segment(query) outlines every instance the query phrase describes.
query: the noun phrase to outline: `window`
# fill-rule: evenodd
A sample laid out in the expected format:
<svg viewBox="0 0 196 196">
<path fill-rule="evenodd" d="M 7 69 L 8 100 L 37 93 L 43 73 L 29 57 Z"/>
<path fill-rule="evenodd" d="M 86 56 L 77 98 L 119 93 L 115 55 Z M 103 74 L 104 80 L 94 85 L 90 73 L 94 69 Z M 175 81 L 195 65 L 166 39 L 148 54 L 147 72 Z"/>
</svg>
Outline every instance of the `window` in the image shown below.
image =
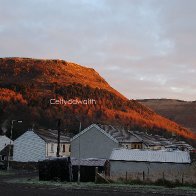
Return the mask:
<svg viewBox="0 0 196 196">
<path fill-rule="evenodd" d="M 53 154 L 54 150 L 54 145 L 55 144 L 51 143 L 51 151 Z"/>
<path fill-rule="evenodd" d="M 66 147 L 64 143 L 63 148 L 63 152 L 65 152 L 66 151 Z"/>
</svg>

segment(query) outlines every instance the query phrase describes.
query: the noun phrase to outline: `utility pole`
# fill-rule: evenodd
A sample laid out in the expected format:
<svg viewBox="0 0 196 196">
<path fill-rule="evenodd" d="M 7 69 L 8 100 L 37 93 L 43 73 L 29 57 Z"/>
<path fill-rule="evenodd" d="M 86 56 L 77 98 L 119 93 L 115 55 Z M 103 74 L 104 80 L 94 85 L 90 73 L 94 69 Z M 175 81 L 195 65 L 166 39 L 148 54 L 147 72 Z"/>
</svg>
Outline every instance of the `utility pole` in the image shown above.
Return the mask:
<svg viewBox="0 0 196 196">
<path fill-rule="evenodd" d="M 80 134 L 79 136 L 79 159 L 78 172 L 78 184 L 80 184 Z M 79 135 L 81 131 L 81 122 L 80 120 L 79 131 Z"/>
<path fill-rule="evenodd" d="M 58 119 L 57 128 L 58 133 L 57 140 L 57 157 L 60 157 L 60 131 L 61 119 Z"/>
<path fill-rule="evenodd" d="M 11 123 L 11 127 L 10 138 L 10 142 L 8 152 L 8 159 L 7 170 L 11 169 L 10 168 L 10 164 L 11 150 L 11 143 L 13 134 L 13 130 L 14 122 L 20 123 L 24 122 L 21 120 L 12 120 Z"/>
</svg>

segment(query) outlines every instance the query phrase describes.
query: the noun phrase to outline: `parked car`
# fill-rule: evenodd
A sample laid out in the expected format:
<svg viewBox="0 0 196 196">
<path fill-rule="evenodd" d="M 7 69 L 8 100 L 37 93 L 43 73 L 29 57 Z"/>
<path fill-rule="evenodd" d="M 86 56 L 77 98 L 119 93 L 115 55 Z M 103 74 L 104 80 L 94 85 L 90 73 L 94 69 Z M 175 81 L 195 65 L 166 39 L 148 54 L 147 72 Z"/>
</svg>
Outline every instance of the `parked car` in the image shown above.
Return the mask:
<svg viewBox="0 0 196 196">
<path fill-rule="evenodd" d="M 5 163 L 1 162 L 0 163 L 0 170 L 6 170 L 7 168 Z"/>
</svg>

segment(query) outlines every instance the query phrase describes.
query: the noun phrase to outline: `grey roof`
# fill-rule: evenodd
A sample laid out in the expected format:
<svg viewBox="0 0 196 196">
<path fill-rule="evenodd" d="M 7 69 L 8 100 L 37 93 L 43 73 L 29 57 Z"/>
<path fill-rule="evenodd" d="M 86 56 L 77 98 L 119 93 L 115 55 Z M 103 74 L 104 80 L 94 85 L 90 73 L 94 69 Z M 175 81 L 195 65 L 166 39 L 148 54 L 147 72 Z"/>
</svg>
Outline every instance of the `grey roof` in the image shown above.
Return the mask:
<svg viewBox="0 0 196 196">
<path fill-rule="evenodd" d="M 52 143 L 57 143 L 58 132 L 57 130 L 53 130 L 49 129 L 48 130 L 44 129 L 37 129 L 35 130 L 31 130 L 46 142 L 49 143 L 51 142 Z M 63 143 L 69 143 L 70 141 L 70 137 L 65 134 L 66 133 L 61 132 L 60 135 L 60 142 Z"/>
<path fill-rule="evenodd" d="M 118 142 L 123 143 L 127 143 L 142 142 L 142 139 L 133 134 L 129 132 L 123 128 L 117 127 L 115 127 L 111 125 L 105 125 L 99 124 L 97 125 L 107 133 L 117 140 Z"/>
<path fill-rule="evenodd" d="M 64 156 L 66 157 L 47 157 L 47 158 L 43 160 L 39 160 L 42 162 L 43 161 L 55 161 L 60 160 L 69 161 L 70 159 L 70 157 L 68 156 Z"/>
<path fill-rule="evenodd" d="M 1 150 L 7 145 L 11 143 L 12 145 L 13 143 L 13 141 L 11 139 L 4 135 L 0 135 L 0 150 Z"/>
<path fill-rule="evenodd" d="M 113 137 L 112 136 L 112 135 L 108 133 L 101 128 L 97 125 L 95 124 L 93 124 L 91 125 L 76 135 L 70 140 L 73 141 L 74 140 L 88 131 L 92 128 L 95 127 L 102 133 L 109 138 L 115 142 L 118 143 L 117 139 Z"/>
<path fill-rule="evenodd" d="M 147 132 L 133 131 L 126 130 L 122 127 L 117 127 L 110 125 L 97 124 L 93 124 L 91 125 L 82 131 L 78 134 L 73 137 L 72 140 L 76 139 L 78 137 L 83 134 L 87 131 L 91 129 L 92 127 L 96 127 L 99 130 L 104 134 L 114 141 L 122 144 L 125 143 L 142 143 L 146 145 L 147 147 L 160 146 L 168 147 L 174 144 L 175 144 L 177 148 L 181 149 L 182 145 L 184 148 L 185 149 L 191 150 L 193 149 L 190 145 L 185 142 L 181 141 L 182 142 L 178 142 L 172 139 L 167 139 L 161 136 L 157 135 L 148 134 Z"/>
<path fill-rule="evenodd" d="M 114 149 L 110 157 L 110 160 L 117 161 L 128 161 L 147 162 L 152 162 L 171 163 L 190 163 L 191 161 L 189 152 L 184 151 L 180 151 L 174 150 L 176 151 L 157 150 L 146 150 L 130 149 L 132 150 L 126 149 Z"/>
<path fill-rule="evenodd" d="M 164 145 L 159 141 L 161 140 L 159 140 L 151 134 L 146 133 L 144 132 L 134 131 L 133 133 L 142 139 L 143 143 L 147 145 L 145 146 L 160 146 Z"/>
<path fill-rule="evenodd" d="M 7 144 L 9 145 L 6 146 L 0 151 L 0 155 L 4 155 L 9 156 L 9 149 L 10 151 L 10 156 L 13 156 L 13 145 Z"/>
<path fill-rule="evenodd" d="M 120 127 L 116 127 L 109 125 L 105 125 L 99 124 L 97 125 L 107 133 L 109 134 L 114 138 L 120 143 L 143 143 L 147 146 L 161 146 L 164 144 L 162 143 L 151 135 L 148 134 L 144 132 L 137 131 L 133 131 L 125 130 L 124 128 Z"/>
<path fill-rule="evenodd" d="M 83 166 L 93 166 L 97 167 L 100 166 L 104 166 L 106 162 L 106 159 L 96 159 L 92 158 L 84 159 L 80 159 L 80 160 L 75 158 L 71 158 L 71 164 L 74 166 L 80 165 Z"/>
</svg>

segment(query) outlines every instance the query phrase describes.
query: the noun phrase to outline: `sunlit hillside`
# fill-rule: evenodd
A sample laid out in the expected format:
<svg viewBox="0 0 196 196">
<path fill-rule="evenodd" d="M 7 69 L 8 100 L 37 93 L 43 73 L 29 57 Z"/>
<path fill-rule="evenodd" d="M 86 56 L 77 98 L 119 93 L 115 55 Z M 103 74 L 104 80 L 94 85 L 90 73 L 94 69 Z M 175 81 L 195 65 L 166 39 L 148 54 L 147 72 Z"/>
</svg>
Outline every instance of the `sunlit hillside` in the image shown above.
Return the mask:
<svg viewBox="0 0 196 196">
<path fill-rule="evenodd" d="M 5 125 L 5 121 L 9 122 L 12 118 L 23 118 L 25 127 L 38 126 L 52 128 L 56 126 L 55 123 L 57 118 L 61 118 L 63 122 L 62 125 L 64 129 L 77 133 L 78 125 L 78 118 L 82 123 L 83 127 L 87 126 L 92 123 L 98 123 L 113 124 L 123 126 L 128 129 L 147 130 L 151 132 L 160 134 L 171 137 L 173 133 L 186 138 L 196 139 L 196 134 L 172 121 L 160 116 L 147 107 L 134 100 L 129 100 L 114 89 L 94 70 L 86 67 L 60 60 L 46 60 L 23 58 L 0 58 L 0 114 L 1 124 Z M 52 98 L 62 98 L 67 100 L 76 98 L 80 100 L 89 98 L 96 100 L 97 104 L 91 105 L 51 105 L 48 101 Z M 15 136 L 21 134 L 21 131 L 15 132 Z"/>
</svg>

